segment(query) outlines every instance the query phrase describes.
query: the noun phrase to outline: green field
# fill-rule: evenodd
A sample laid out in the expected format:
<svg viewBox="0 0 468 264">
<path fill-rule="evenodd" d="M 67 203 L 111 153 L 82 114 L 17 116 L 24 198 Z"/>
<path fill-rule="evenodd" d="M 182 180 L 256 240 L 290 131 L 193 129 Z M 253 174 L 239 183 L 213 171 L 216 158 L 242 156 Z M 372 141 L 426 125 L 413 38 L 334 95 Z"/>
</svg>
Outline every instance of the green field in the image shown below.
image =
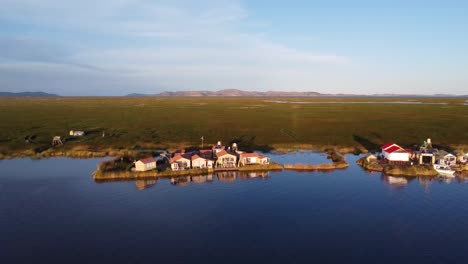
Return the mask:
<svg viewBox="0 0 468 264">
<path fill-rule="evenodd" d="M 169 148 L 195 146 L 201 145 L 200 137 L 204 136 L 206 145 L 216 143 L 219 139 L 224 143 L 236 141 L 241 148 L 254 149 L 324 148 L 332 146 L 340 148 L 349 147 L 372 149 L 385 142 L 394 141 L 408 147 L 419 145 L 428 137 L 437 145 L 447 148 L 460 148 L 468 145 L 468 107 L 464 99 L 433 98 L 429 99 L 375 98 L 285 98 L 278 99 L 262 98 L 77 98 L 16 98 L 0 99 L 0 155 L 5 156 L 36 155 L 46 151 L 52 152 L 77 149 L 91 151 L 116 150 L 148 148 Z M 60 135 L 65 141 L 65 146 L 49 149 L 53 135 Z M 370 102 L 411 101 L 447 104 L 387 104 L 365 103 Z M 83 130 L 89 133 L 83 138 L 72 138 L 68 136 L 68 130 Z M 278 103 L 274 100 L 289 101 L 289 103 Z M 337 101 L 349 103 L 343 104 L 329 103 Z M 24 138 L 32 138 L 28 144 Z M 320 102 L 311 104 L 303 102 Z"/>
</svg>

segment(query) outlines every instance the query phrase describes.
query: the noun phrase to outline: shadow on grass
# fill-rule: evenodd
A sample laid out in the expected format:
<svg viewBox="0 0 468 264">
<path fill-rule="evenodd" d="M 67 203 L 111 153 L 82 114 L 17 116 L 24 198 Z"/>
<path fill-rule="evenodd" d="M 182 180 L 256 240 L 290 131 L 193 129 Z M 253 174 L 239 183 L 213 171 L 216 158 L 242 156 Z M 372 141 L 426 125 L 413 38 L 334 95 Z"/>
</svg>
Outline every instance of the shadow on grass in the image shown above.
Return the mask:
<svg viewBox="0 0 468 264">
<path fill-rule="evenodd" d="M 230 141 L 229 146 L 232 146 L 233 143 L 236 143 L 239 149 L 240 150 L 248 152 L 259 151 L 261 151 L 265 153 L 268 153 L 274 150 L 274 148 L 268 145 L 264 144 L 265 145 L 256 144 L 255 141 L 256 136 L 251 136 L 243 135 L 238 138 L 234 138 L 234 139 Z"/>
<path fill-rule="evenodd" d="M 375 152 L 380 151 L 380 149 L 381 145 L 373 142 L 370 140 L 364 137 L 357 135 L 354 134 L 353 137 L 354 141 L 355 141 L 361 145 L 365 148 L 370 152 Z"/>
</svg>

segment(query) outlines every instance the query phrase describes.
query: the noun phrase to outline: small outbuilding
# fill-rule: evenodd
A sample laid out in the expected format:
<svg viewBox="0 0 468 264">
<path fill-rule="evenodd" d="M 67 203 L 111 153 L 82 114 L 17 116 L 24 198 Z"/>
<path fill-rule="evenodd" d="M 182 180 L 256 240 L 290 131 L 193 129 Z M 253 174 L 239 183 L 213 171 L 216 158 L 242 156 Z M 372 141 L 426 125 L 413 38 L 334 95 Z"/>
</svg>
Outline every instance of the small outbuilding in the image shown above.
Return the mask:
<svg viewBox="0 0 468 264">
<path fill-rule="evenodd" d="M 85 132 L 84 131 L 80 131 L 70 130 L 69 133 L 70 136 L 76 136 L 74 137 L 83 136 L 85 135 Z"/>
<path fill-rule="evenodd" d="M 456 157 L 456 156 L 443 150 L 439 150 L 437 153 L 438 163 L 441 164 L 451 166 L 456 165 L 457 158 Z"/>
<path fill-rule="evenodd" d="M 135 163 L 135 170 L 138 171 L 147 171 L 152 170 L 156 168 L 156 160 L 152 157 L 148 157 L 150 158 L 141 159 L 136 162 Z"/>
<path fill-rule="evenodd" d="M 265 165 L 269 164 L 269 161 L 268 157 L 266 157 L 257 153 L 241 153 L 239 156 L 239 166 L 254 165 L 260 164 Z"/>
</svg>

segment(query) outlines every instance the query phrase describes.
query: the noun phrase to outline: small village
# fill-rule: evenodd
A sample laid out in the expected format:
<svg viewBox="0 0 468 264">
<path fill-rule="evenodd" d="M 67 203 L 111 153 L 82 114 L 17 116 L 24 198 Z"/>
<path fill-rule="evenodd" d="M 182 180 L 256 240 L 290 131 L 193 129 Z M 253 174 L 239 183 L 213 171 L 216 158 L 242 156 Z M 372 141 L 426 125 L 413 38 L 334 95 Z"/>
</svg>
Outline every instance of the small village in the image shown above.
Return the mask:
<svg viewBox="0 0 468 264">
<path fill-rule="evenodd" d="M 468 155 L 462 152 L 454 153 L 450 153 L 444 150 L 440 150 L 434 147 L 429 137 L 420 147 L 417 151 L 402 147 L 395 143 L 391 142 L 383 145 L 379 154 L 371 154 L 358 161 L 358 164 L 370 171 L 379 171 L 391 175 L 414 176 L 420 175 L 423 176 L 437 176 L 454 177 L 455 172 L 466 170 L 466 165 L 468 161 Z"/>
<path fill-rule="evenodd" d="M 270 159 L 267 157 L 258 153 L 249 153 L 238 150 L 237 144 L 233 142 L 232 146 L 226 147 L 220 141 L 210 149 L 202 149 L 186 152 L 184 149 L 178 150 L 171 154 L 167 153 L 163 153 L 158 158 L 150 157 L 135 161 L 135 166 L 134 171 L 141 172 L 153 170 L 155 169 L 164 170 L 168 168 L 173 171 L 181 171 L 193 169 L 206 169 L 220 171 L 239 170 L 237 168 L 252 165 L 261 165 L 265 166 L 270 164 Z"/>
<path fill-rule="evenodd" d="M 136 160 L 124 160 L 123 157 L 100 163 L 97 170 L 93 175 L 96 179 L 117 178 L 164 177 L 199 175 L 211 173 L 244 171 L 294 170 L 301 171 L 314 171 L 344 169 L 348 167 L 343 155 L 333 151 L 328 153 L 328 157 L 333 162 L 321 164 L 280 164 L 271 162 L 270 158 L 260 153 L 246 152 L 239 149 L 236 143 L 226 147 L 219 141 L 210 148 L 180 149 L 170 153 L 164 150 L 154 156 L 149 156 Z M 366 170 L 380 172 L 390 176 L 434 176 L 454 177 L 455 173 L 467 170 L 468 155 L 462 152 L 452 153 L 433 147 L 432 140 L 428 139 L 415 151 L 392 142 L 382 145 L 379 153 L 370 154 L 359 159 L 356 163 Z M 183 179 L 173 179 L 174 184 L 183 183 Z"/>
</svg>

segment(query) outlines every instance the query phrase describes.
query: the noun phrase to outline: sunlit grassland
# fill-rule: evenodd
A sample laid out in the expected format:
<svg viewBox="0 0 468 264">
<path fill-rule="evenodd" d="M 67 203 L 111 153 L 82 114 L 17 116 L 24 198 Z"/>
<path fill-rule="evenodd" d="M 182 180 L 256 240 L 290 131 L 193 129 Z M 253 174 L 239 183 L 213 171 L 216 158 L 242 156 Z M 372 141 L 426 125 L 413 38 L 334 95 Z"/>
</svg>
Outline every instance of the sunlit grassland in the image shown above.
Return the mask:
<svg viewBox="0 0 468 264">
<path fill-rule="evenodd" d="M 326 146 L 349 147 L 369 147 L 389 141 L 394 141 L 407 146 L 417 145 L 430 136 L 436 144 L 447 146 L 468 145 L 468 106 L 464 105 L 466 99 L 426 98 L 283 98 L 279 99 L 263 98 L 102 98 L 75 98 L 16 98 L 0 99 L 0 154 L 7 155 L 20 152 L 35 153 L 47 150 L 50 145 L 53 136 L 58 135 L 65 139 L 65 145 L 52 151 L 63 151 L 76 149 L 90 151 L 148 148 L 160 148 L 201 145 L 200 137 L 204 136 L 206 144 L 212 144 L 219 140 L 226 143 L 236 140 L 252 147 L 269 146 L 277 148 L 314 147 L 318 148 Z M 338 101 L 343 102 L 369 102 L 412 101 L 448 104 L 376 104 L 372 103 L 334 104 L 325 103 Z M 68 130 L 83 130 L 89 132 L 85 137 L 72 139 L 68 135 Z M 31 143 L 24 142 L 27 136 L 35 136 Z M 286 101 L 291 103 L 276 103 L 275 100 Z M 308 104 L 303 102 L 322 102 L 319 104 Z"/>
</svg>

